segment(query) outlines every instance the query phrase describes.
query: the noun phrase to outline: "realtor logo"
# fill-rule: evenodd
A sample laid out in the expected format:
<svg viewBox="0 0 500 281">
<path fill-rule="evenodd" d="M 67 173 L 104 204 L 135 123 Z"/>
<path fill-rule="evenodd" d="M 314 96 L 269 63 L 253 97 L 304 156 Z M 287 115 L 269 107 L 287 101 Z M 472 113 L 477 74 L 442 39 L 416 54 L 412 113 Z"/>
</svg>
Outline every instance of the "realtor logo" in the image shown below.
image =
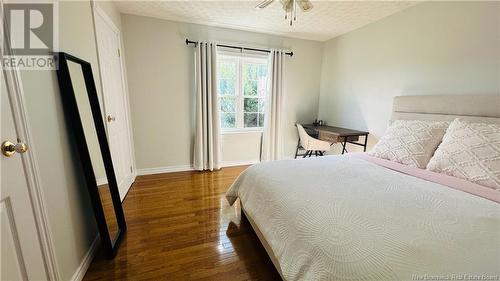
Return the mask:
<svg viewBox="0 0 500 281">
<path fill-rule="evenodd" d="M 53 17 L 53 4 L 5 4 L 4 7 L 6 21 L 9 25 L 10 32 L 10 45 L 16 55 L 26 55 L 47 54 L 48 52 L 53 50 L 53 30 L 54 26 Z"/>
<path fill-rule="evenodd" d="M 3 6 L 4 20 L 5 18 L 4 33 L 8 33 L 8 38 L 2 38 L 4 42 L 4 50 L 9 47 L 13 51 L 10 55 L 3 58 L 2 63 L 2 67 L 16 67 L 20 69 L 29 69 L 33 70 L 50 69 L 55 69 L 56 67 L 52 52 L 57 49 L 57 38 L 56 33 L 57 27 L 56 18 L 56 3 L 41 3 L 38 0 L 37 3 L 5 3 Z"/>
</svg>

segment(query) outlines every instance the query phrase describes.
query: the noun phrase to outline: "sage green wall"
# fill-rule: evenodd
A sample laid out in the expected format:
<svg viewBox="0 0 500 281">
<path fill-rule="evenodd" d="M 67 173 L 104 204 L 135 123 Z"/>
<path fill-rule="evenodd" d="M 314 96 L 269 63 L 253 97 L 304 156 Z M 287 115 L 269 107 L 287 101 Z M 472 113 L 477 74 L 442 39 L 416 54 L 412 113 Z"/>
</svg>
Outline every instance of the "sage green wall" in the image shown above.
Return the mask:
<svg viewBox="0 0 500 281">
<path fill-rule="evenodd" d="M 422 3 L 369 25 L 326 42 L 324 51 L 319 112 L 320 117 L 331 124 L 370 131 L 372 146 L 384 132 L 390 118 L 393 97 L 398 95 L 429 94 L 499 94 L 500 66 L 500 2 L 434 2 Z"/>
</svg>

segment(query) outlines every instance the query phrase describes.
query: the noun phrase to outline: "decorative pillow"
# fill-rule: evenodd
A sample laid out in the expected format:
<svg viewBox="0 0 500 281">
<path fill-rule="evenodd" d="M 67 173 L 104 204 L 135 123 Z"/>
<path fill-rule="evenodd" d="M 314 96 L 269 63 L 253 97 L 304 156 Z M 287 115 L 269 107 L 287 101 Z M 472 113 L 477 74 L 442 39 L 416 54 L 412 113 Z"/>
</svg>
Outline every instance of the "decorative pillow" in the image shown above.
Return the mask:
<svg viewBox="0 0 500 281">
<path fill-rule="evenodd" d="M 476 123 L 470 123 L 456 118 L 450 125 L 441 143 L 427 166 L 427 170 L 442 173 L 464 179 L 478 184 L 496 189 L 500 189 L 500 124 Z"/>
<path fill-rule="evenodd" d="M 419 121 L 417 120 L 395 120 L 389 126 L 385 133 L 379 141 L 368 154 L 372 156 L 393 161 L 410 166 L 424 169 L 441 141 L 450 122 Z"/>
</svg>

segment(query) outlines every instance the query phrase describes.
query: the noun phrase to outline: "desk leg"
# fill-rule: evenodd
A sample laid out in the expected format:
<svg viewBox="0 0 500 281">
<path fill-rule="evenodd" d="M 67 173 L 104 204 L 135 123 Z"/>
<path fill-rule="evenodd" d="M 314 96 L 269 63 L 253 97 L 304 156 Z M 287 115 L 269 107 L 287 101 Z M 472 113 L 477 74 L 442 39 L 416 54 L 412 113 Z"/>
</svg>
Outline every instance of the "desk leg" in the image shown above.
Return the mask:
<svg viewBox="0 0 500 281">
<path fill-rule="evenodd" d="M 364 152 L 366 152 L 367 147 L 367 143 L 368 135 L 369 134 L 365 135 L 364 148 Z"/>
<path fill-rule="evenodd" d="M 344 137 L 344 142 L 342 144 L 342 154 L 343 154 L 348 151 L 346 149 L 347 137 Z"/>
</svg>

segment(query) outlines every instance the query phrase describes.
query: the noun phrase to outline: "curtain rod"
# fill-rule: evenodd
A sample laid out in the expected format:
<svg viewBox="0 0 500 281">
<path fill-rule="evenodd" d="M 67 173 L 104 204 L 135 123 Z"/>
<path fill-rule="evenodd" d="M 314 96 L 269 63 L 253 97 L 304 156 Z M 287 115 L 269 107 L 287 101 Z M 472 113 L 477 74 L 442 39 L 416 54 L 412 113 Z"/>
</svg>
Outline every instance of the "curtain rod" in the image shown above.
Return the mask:
<svg viewBox="0 0 500 281">
<path fill-rule="evenodd" d="M 250 48 L 238 46 L 229 45 L 225 45 L 221 44 L 216 46 L 221 47 L 234 49 L 238 49 L 242 51 L 245 50 L 253 51 L 270 53 L 270 50 L 260 49 Z M 187 45 L 192 44 L 196 46 L 198 43 L 195 41 L 191 41 L 188 39 L 185 40 L 186 44 Z M 287 52 L 284 54 L 291 56 L 291 57 L 293 56 L 293 52 Z"/>
</svg>

